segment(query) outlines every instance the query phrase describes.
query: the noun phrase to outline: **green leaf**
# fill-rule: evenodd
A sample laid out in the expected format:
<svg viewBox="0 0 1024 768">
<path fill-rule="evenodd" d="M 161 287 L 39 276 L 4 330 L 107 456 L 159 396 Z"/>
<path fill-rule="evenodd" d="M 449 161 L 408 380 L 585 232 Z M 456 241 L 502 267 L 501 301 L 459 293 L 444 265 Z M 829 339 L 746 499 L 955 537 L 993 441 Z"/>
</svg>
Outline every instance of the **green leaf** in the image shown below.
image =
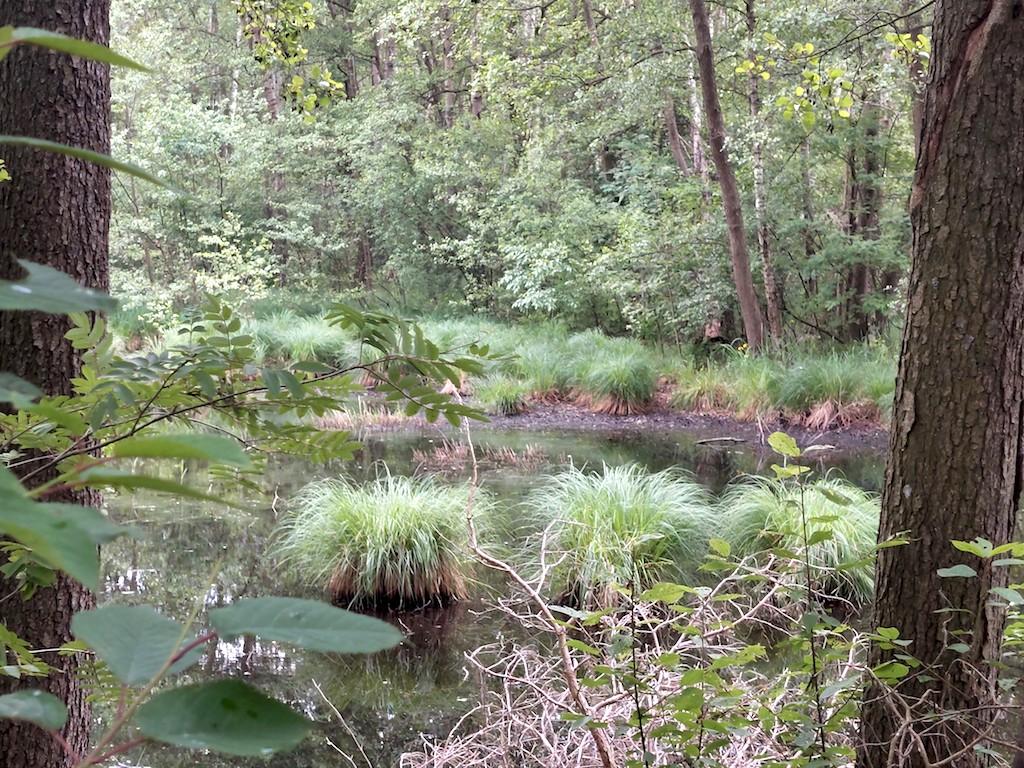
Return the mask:
<svg viewBox="0 0 1024 768">
<path fill-rule="evenodd" d="M 116 443 L 110 449 L 111 455 L 128 458 L 159 458 L 198 459 L 241 467 L 251 467 L 251 462 L 237 441 L 222 436 L 189 433 L 168 435 L 129 438 Z"/>
<path fill-rule="evenodd" d="M 777 464 L 772 464 L 771 469 L 775 472 L 777 479 L 783 480 L 798 476 L 801 474 L 809 472 L 811 468 L 800 465 L 795 465 L 781 466 Z"/>
<path fill-rule="evenodd" d="M 161 187 L 176 194 L 183 194 L 176 187 L 154 175 L 135 165 L 114 159 L 108 155 L 81 148 L 45 140 L 19 136 L 5 135 L 0 135 L 0 144 L 31 147 L 35 149 L 77 158 L 139 178 Z"/>
<path fill-rule="evenodd" d="M 937 576 L 944 578 L 949 578 L 962 577 L 967 578 L 977 576 L 977 572 L 972 568 L 964 564 L 960 564 L 955 566 L 947 568 L 942 568 L 937 570 Z"/>
<path fill-rule="evenodd" d="M 95 522 L 93 515 L 102 514 L 97 510 L 69 505 L 37 503 L 25 497 L 8 496 L 0 507 L 0 531 L 30 549 L 34 556 L 50 567 L 64 571 L 90 589 L 96 589 L 99 581 L 99 562 L 96 539 L 89 527 L 89 522 Z"/>
<path fill-rule="evenodd" d="M 791 458 L 797 458 L 802 454 L 795 440 L 788 435 L 782 432 L 774 432 L 768 438 L 769 445 L 776 453 Z"/>
<path fill-rule="evenodd" d="M 677 584 L 661 582 L 654 585 L 650 588 L 646 590 L 640 595 L 640 599 L 645 601 L 660 602 L 671 604 L 677 603 L 685 595 L 693 592 L 692 588 Z"/>
<path fill-rule="evenodd" d="M 813 488 L 831 502 L 841 506 L 849 506 L 853 501 L 847 496 L 838 492 L 820 485 L 814 485 Z"/>
<path fill-rule="evenodd" d="M 16 410 L 22 410 L 32 405 L 32 401 L 43 396 L 43 392 L 32 383 L 10 373 L 0 372 L 0 403 L 11 403 Z"/>
<path fill-rule="evenodd" d="M 371 653 L 398 645 L 403 639 L 402 633 L 386 622 L 367 616 L 353 613 L 317 601 L 278 597 L 265 597 L 239 600 L 229 606 L 211 611 L 209 619 L 222 638 L 229 641 L 243 635 L 255 635 L 263 639 L 289 643 L 315 651 L 343 653 Z"/>
<path fill-rule="evenodd" d="M 973 554 L 981 558 L 987 558 L 993 554 L 993 547 L 992 543 L 985 539 L 979 537 L 974 542 L 969 542 L 957 540 L 953 540 L 952 544 L 956 549 Z"/>
<path fill-rule="evenodd" d="M 152 680 L 181 648 L 186 640 L 192 639 L 184 626 L 161 615 L 149 606 L 108 606 L 98 609 L 76 613 L 72 621 L 72 629 L 75 635 L 86 642 L 106 664 L 120 681 L 129 685 L 142 685 Z M 182 671 L 198 661 L 202 655 L 202 647 L 194 649 L 173 665 L 168 674 Z"/>
<path fill-rule="evenodd" d="M 1024 597 L 1021 593 L 1014 589 L 1002 587 L 998 587 L 990 589 L 990 592 L 1005 599 L 1012 605 L 1024 605 Z"/>
<path fill-rule="evenodd" d="M 40 690 L 26 690 L 0 696 L 0 718 L 4 718 L 30 722 L 50 731 L 57 731 L 64 727 L 67 721 L 68 715 L 66 707 L 61 701 L 51 694 Z"/>
<path fill-rule="evenodd" d="M 152 70 L 130 59 L 115 52 L 103 45 L 70 37 L 51 31 L 28 27 L 13 28 L 9 26 L 0 28 L 0 49 L 19 43 L 29 43 L 54 50 L 79 56 L 88 59 L 148 72 Z"/>
<path fill-rule="evenodd" d="M 874 668 L 873 673 L 881 680 L 898 680 L 903 678 L 909 673 L 910 669 L 907 665 L 899 662 L 890 661 L 882 664 Z"/>
<path fill-rule="evenodd" d="M 135 720 L 141 734 L 156 740 L 192 749 L 207 749 L 238 756 L 266 756 L 275 752 L 292 749 L 299 744 L 314 724 L 279 702 L 238 681 L 222 680 L 206 684 L 182 687 L 159 693 L 139 708 Z"/>
<path fill-rule="evenodd" d="M 727 558 L 731 552 L 731 546 L 728 541 L 718 538 L 712 538 L 709 542 L 709 546 L 719 555 Z"/>
<path fill-rule="evenodd" d="M 133 534 L 132 529 L 112 522 L 101 509 L 62 503 L 47 503 L 44 507 L 55 515 L 71 518 L 78 527 L 85 531 L 87 536 L 97 545 L 105 544 L 119 537 Z"/>
<path fill-rule="evenodd" d="M 176 496 L 194 498 L 229 505 L 233 505 L 228 500 L 196 490 L 178 482 L 162 478 L 135 474 L 128 472 L 113 470 L 106 467 L 94 467 L 81 472 L 74 481 L 97 488 L 145 489 L 172 494 Z"/>
<path fill-rule="evenodd" d="M 18 259 L 18 264 L 29 273 L 27 277 L 15 282 L 0 280 L 0 310 L 32 310 L 55 314 L 64 314 L 76 310 L 110 312 L 116 310 L 117 302 L 102 292 L 81 286 L 64 273 L 47 266 Z"/>
</svg>

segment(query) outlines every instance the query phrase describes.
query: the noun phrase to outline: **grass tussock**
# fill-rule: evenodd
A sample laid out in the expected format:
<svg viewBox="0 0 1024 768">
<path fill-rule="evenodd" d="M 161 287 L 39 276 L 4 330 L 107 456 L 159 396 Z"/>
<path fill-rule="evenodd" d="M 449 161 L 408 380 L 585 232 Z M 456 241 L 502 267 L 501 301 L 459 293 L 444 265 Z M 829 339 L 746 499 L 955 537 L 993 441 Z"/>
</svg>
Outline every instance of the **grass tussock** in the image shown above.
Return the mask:
<svg viewBox="0 0 1024 768">
<path fill-rule="evenodd" d="M 265 363 L 284 363 L 313 360 L 329 365 L 344 366 L 354 364 L 353 339 L 350 333 L 334 325 L 330 325 L 323 314 L 307 316 L 288 309 L 282 309 L 263 316 L 248 320 L 244 324 L 245 332 L 252 336 L 258 357 Z"/>
<path fill-rule="evenodd" d="M 618 416 L 628 416 L 647 412 L 653 401 L 658 382 L 658 378 L 648 356 L 642 352 L 628 351 L 622 354 L 614 352 L 604 352 L 587 361 L 579 377 L 579 400 L 594 412 Z"/>
<path fill-rule="evenodd" d="M 282 525 L 278 551 L 284 563 L 307 584 L 324 586 L 335 603 L 362 608 L 417 608 L 432 604 L 442 605 L 465 598 L 471 560 L 467 550 L 466 512 L 470 490 L 467 486 L 444 486 L 432 480 L 382 475 L 371 483 L 358 487 L 347 481 L 330 479 L 310 484 L 294 499 L 293 510 Z M 486 497 L 477 490 L 474 500 L 475 514 L 486 516 L 490 506 Z"/>
<path fill-rule="evenodd" d="M 617 587 L 629 585 L 638 590 L 695 569 L 704 557 L 712 521 L 712 504 L 704 488 L 676 471 L 652 473 L 636 465 L 604 469 L 604 473 L 589 473 L 575 468 L 556 476 L 529 498 L 528 506 L 535 518 L 546 526 L 545 543 L 548 558 L 559 563 L 553 570 L 554 586 L 559 598 L 578 606 L 603 607 L 617 602 Z"/>
<path fill-rule="evenodd" d="M 687 410 L 722 414 L 745 420 L 781 421 L 819 430 L 860 424 L 886 422 L 890 416 L 895 377 L 895 362 L 887 356 L 865 347 L 826 354 L 805 354 L 778 359 L 765 355 L 753 357 L 736 353 L 718 364 L 707 367 L 685 365 L 674 371 L 675 389 L 671 400 L 675 407 Z"/>
<path fill-rule="evenodd" d="M 720 502 L 722 531 L 720 536 L 730 542 L 737 556 L 754 556 L 772 550 L 780 551 L 801 562 L 806 558 L 810 565 L 815 590 L 823 597 L 834 597 L 861 604 L 870 599 L 873 592 L 873 563 L 869 557 L 876 543 L 879 517 L 879 502 L 875 496 L 844 481 L 830 478 L 821 479 L 802 488 L 765 478 L 754 478 L 729 487 Z M 803 581 L 804 573 L 802 567 L 793 573 L 794 581 Z M 804 520 L 808 526 L 805 539 Z M 818 540 L 806 546 L 808 540 Z"/>
<path fill-rule="evenodd" d="M 486 413 L 507 416 L 515 416 L 524 413 L 527 409 L 526 398 L 529 393 L 529 388 L 527 384 L 502 374 L 490 376 L 477 383 L 475 387 L 475 401 Z"/>
</svg>

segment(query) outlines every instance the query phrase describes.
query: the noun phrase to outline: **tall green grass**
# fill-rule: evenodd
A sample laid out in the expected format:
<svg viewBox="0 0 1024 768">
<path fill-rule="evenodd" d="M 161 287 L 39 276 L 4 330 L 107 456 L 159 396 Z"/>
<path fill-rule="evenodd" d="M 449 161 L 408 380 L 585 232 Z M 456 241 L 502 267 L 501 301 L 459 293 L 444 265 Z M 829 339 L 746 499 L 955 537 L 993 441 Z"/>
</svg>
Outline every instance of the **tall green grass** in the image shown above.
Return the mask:
<svg viewBox="0 0 1024 768">
<path fill-rule="evenodd" d="M 583 360 L 578 377 L 579 399 L 595 412 L 621 416 L 645 413 L 653 402 L 658 380 L 649 356 L 643 350 L 609 350 L 605 349 Z"/>
<path fill-rule="evenodd" d="M 291 310 L 280 310 L 263 317 L 245 320 L 244 330 L 253 337 L 258 357 L 266 363 L 281 363 L 304 360 L 314 360 L 331 365 L 348 365 L 356 361 L 353 352 L 353 338 L 349 332 L 328 323 L 324 315 L 320 314 L 306 316 Z"/>
<path fill-rule="evenodd" d="M 821 479 L 802 488 L 767 478 L 754 478 L 749 481 L 731 485 L 720 500 L 721 538 L 729 541 L 738 556 L 750 556 L 776 549 L 794 554 L 794 560 L 809 562 L 815 589 L 821 596 L 836 596 L 860 604 L 869 600 L 873 592 L 873 564 L 868 557 L 876 545 L 879 517 L 879 502 L 876 497 L 844 481 L 831 478 Z M 791 574 L 794 582 L 801 583 L 804 578 L 803 568 L 799 567 Z M 808 526 L 805 539 L 804 520 Z"/>
<path fill-rule="evenodd" d="M 526 409 L 526 398 L 529 393 L 528 385 L 503 374 L 486 377 L 474 387 L 474 403 L 488 413 L 509 416 L 521 415 Z"/>
<path fill-rule="evenodd" d="M 675 371 L 676 384 L 672 404 L 683 409 L 724 413 L 737 418 L 775 420 L 780 417 L 813 429 L 824 429 L 856 423 L 886 420 L 891 413 L 891 404 L 895 381 L 895 361 L 886 354 L 863 348 L 821 354 L 801 353 L 781 357 L 732 355 L 723 363 L 706 367 L 685 364 Z"/>
<path fill-rule="evenodd" d="M 544 540 L 550 560 L 559 562 L 553 572 L 554 586 L 559 598 L 580 606 L 601 607 L 617 601 L 616 584 L 642 590 L 663 579 L 678 578 L 696 569 L 704 555 L 712 524 L 712 502 L 703 487 L 679 473 L 670 470 L 652 474 L 636 465 L 604 469 L 604 473 L 590 473 L 574 468 L 555 476 L 529 497 L 526 505 L 538 522 L 545 526 Z"/>
<path fill-rule="evenodd" d="M 471 560 L 467 548 L 466 512 L 470 491 L 468 486 L 446 486 L 429 479 L 416 479 L 382 474 L 373 482 L 361 487 L 344 480 L 330 479 L 312 483 L 299 493 L 282 525 L 277 550 L 283 562 L 307 584 L 325 586 L 335 603 L 361 607 L 391 607 L 414 608 L 430 604 L 443 604 L 466 597 Z M 486 496 L 477 491 L 473 501 L 476 514 L 487 516 L 490 506 Z"/>
</svg>

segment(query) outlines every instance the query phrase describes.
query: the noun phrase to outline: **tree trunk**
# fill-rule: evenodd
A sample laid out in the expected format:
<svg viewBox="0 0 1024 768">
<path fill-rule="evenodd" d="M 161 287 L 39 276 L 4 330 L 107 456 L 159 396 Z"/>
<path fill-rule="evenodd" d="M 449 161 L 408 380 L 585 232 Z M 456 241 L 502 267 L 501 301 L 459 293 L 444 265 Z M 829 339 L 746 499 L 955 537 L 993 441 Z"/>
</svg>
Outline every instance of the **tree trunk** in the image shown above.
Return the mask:
<svg viewBox="0 0 1024 768">
<path fill-rule="evenodd" d="M 863 131 L 863 139 L 853 142 L 847 154 L 847 182 L 844 206 L 846 219 L 845 230 L 850 237 L 862 240 L 877 240 L 880 234 L 880 213 L 882 202 L 881 176 L 884 172 L 879 144 L 883 140 L 880 134 L 880 117 L 876 94 L 864 94 L 860 121 Z M 878 284 L 877 269 L 868 263 L 860 262 L 850 265 L 843 288 L 845 301 L 842 307 L 846 341 L 862 341 L 869 332 L 872 313 L 865 308 L 865 301 Z"/>
<path fill-rule="evenodd" d="M 754 202 L 758 244 L 764 284 L 766 317 L 769 337 L 776 346 L 781 343 L 782 334 L 781 305 L 777 280 L 774 268 L 766 209 L 764 185 L 764 143 L 762 137 L 762 126 L 760 118 L 761 102 L 759 87 L 760 75 L 752 70 L 749 74 L 749 88 L 748 99 L 755 137 L 753 149 Z M 756 16 L 754 0 L 745 0 L 747 32 L 750 44 L 753 49 L 756 32 Z"/>
<path fill-rule="evenodd" d="M 1024 46 L 1024 15 L 1019 2 L 978 0 L 938 0 L 921 145 L 911 200 L 913 243 L 908 303 L 882 507 L 881 538 L 908 531 L 911 544 L 879 552 L 874 626 L 896 627 L 912 644 L 907 650 L 924 663 L 894 690 L 875 685 L 868 689 L 862 711 L 862 741 L 857 763 L 860 768 L 939 765 L 972 768 L 990 763 L 975 747 L 985 747 L 999 713 L 996 677 L 1005 612 L 989 591 L 1007 584 L 1007 569 L 953 550 L 950 540 L 980 537 L 999 544 L 1011 538 L 1022 485 L 1022 426 L 1024 419 L 1024 224 Z M 963 562 L 979 572 L 975 578 L 939 578 L 937 569 Z M 875 649 L 871 663 L 886 661 L 890 653 Z M 953 643 L 964 643 L 969 650 L 949 650 Z"/>
<path fill-rule="evenodd" d="M 665 121 L 668 141 L 680 175 L 687 177 L 691 175 L 691 170 L 687 161 L 683 141 L 678 128 L 678 123 L 674 100 L 670 92 L 666 88 L 665 93 L 665 104 L 663 108 L 663 116 Z"/>
<path fill-rule="evenodd" d="M 751 274 L 742 209 L 734 172 L 725 147 L 726 137 L 723 116 L 718 96 L 710 31 L 704 0 L 689 0 L 695 28 L 697 62 L 700 70 L 703 100 L 708 124 L 708 141 L 718 175 L 729 236 L 733 275 L 747 342 L 752 352 L 760 349 L 763 344 L 763 335 L 761 313 Z"/>
<path fill-rule="evenodd" d="M 13 180 L 0 185 L 0 278 L 8 279 L 21 276 L 15 257 L 46 264 L 65 272 L 83 284 L 103 289 L 108 287 L 107 257 L 110 208 L 110 173 L 104 168 L 79 160 L 23 148 L 4 147 L 3 153 Z M 0 133 L 26 135 L 65 143 L 107 153 L 110 145 L 110 75 L 107 66 L 29 46 L 18 46 L 0 65 Z M 49 394 L 70 394 L 70 380 L 81 373 L 80 356 L 63 337 L 70 324 L 64 316 L 21 312 L 0 313 L 0 369 L 31 380 Z M 27 603 L 13 597 L 0 602 L 0 621 L 36 648 L 55 648 L 71 639 L 70 620 L 75 612 L 95 604 L 93 594 L 61 574 L 54 587 L 41 590 Z M 105 44 L 109 41 L 109 0 L 0 0 L 0 25 L 38 27 Z M 62 734 L 71 748 L 80 754 L 88 747 L 91 716 L 80 681 L 76 676 L 77 657 L 49 655 L 44 658 L 56 668 L 47 679 L 18 681 L 0 676 L 0 693 L 22 686 L 47 689 L 67 704 L 71 716 Z M 50 768 L 71 764 L 61 747 L 35 726 L 0 719 L 0 765 L 16 768 Z M 98 503 L 95 494 L 77 494 L 75 503 Z M 0 594 L 7 595 L 17 588 L 12 583 L 0 580 Z"/>
</svg>

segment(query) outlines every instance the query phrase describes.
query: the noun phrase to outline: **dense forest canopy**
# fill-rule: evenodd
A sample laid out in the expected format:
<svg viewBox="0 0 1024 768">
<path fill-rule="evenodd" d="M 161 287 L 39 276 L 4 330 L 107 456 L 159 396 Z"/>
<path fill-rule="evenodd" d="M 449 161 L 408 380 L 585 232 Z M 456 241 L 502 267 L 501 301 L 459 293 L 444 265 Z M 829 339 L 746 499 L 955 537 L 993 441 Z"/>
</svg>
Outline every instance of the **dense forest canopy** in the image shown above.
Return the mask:
<svg viewBox="0 0 1024 768">
<path fill-rule="evenodd" d="M 344 1 L 268 3 L 126 0 L 113 4 L 114 47 L 157 68 L 156 76 L 126 70 L 114 72 L 114 153 L 171 179 L 192 196 L 183 198 L 126 178 L 116 188 L 112 259 L 116 295 L 140 297 L 137 312 L 160 324 L 208 291 L 252 302 L 276 286 L 307 294 L 364 296 L 406 311 L 483 312 L 500 317 L 555 316 L 573 325 L 679 343 L 743 337 L 716 171 L 710 160 L 691 16 L 678 3 L 563 0 L 541 3 Z M 921 13 L 901 2 L 755 3 L 709 7 L 728 155 L 739 180 L 756 290 L 785 335 L 851 340 L 879 334 L 901 313 L 900 287 L 909 245 L 907 201 L 914 157 L 915 107 L 928 52 Z"/>
</svg>

